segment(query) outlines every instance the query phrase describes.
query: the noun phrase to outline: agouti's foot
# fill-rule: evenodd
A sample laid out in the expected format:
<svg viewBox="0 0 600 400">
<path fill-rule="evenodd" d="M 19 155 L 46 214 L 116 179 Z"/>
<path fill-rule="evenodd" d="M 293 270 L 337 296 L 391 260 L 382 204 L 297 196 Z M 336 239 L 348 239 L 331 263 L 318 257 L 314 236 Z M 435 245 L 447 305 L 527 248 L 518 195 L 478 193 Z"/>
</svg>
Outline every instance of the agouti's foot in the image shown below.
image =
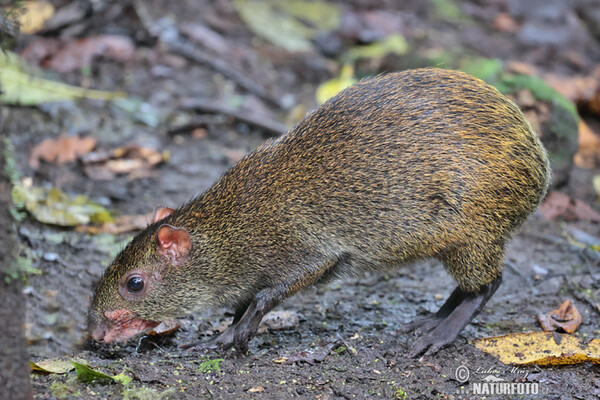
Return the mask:
<svg viewBox="0 0 600 400">
<path fill-rule="evenodd" d="M 405 332 L 412 331 L 416 333 L 425 332 L 411 347 L 409 356 L 413 358 L 425 353 L 425 355 L 432 355 L 455 340 L 461 331 L 480 311 L 497 289 L 503 279 L 499 276 L 489 284 L 481 289 L 479 292 L 474 294 L 465 292 L 458 288 L 456 288 L 437 313 L 409 324 L 399 329 L 398 332 Z"/>
<path fill-rule="evenodd" d="M 232 325 L 220 334 L 207 340 L 196 341 L 180 345 L 179 348 L 186 349 L 190 351 L 226 351 L 230 349 L 234 344 L 233 337 L 234 339 L 234 326 Z"/>
<path fill-rule="evenodd" d="M 396 330 L 396 334 L 413 333 L 417 335 L 428 332 L 436 328 L 440 323 L 444 319 L 438 317 L 434 314 L 416 320 L 403 326 Z"/>
<path fill-rule="evenodd" d="M 457 338 L 459 331 L 455 331 L 453 327 L 447 328 L 444 323 L 441 323 L 432 330 L 424 334 L 412 345 L 412 349 L 409 354 L 409 357 L 415 358 L 422 354 L 425 356 L 434 355 L 441 349 L 452 343 Z"/>
</svg>

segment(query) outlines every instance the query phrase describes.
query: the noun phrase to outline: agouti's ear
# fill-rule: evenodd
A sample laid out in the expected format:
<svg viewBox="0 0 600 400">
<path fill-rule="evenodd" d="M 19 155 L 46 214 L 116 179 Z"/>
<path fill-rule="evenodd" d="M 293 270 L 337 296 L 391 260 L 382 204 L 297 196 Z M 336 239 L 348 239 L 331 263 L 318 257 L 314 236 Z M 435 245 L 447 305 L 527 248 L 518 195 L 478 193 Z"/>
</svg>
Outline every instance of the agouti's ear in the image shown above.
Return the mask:
<svg viewBox="0 0 600 400">
<path fill-rule="evenodd" d="M 155 223 L 165 218 L 171 214 L 174 210 L 174 209 L 167 207 L 163 206 L 159 206 L 154 210 L 153 223 Z"/>
<path fill-rule="evenodd" d="M 167 224 L 163 224 L 158 228 L 157 235 L 157 249 L 159 254 L 168 261 L 175 265 L 179 265 L 185 260 L 191 249 L 191 240 L 189 232 L 185 229 L 181 228 L 176 228 Z"/>
</svg>

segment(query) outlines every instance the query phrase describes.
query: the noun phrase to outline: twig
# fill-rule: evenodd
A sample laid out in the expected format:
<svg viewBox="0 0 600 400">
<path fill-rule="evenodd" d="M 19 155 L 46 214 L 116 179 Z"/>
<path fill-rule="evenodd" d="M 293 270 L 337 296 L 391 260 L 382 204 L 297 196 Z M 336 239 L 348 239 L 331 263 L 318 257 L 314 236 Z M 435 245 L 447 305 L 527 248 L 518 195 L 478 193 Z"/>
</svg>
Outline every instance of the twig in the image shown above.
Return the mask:
<svg viewBox="0 0 600 400">
<path fill-rule="evenodd" d="M 284 134 L 287 130 L 286 126 L 265 116 L 257 116 L 237 110 L 231 107 L 211 101 L 203 99 L 184 99 L 182 102 L 181 108 L 189 110 L 193 110 L 198 112 L 222 114 L 232 117 L 238 120 L 258 127 L 276 136 Z"/>
<path fill-rule="evenodd" d="M 241 87 L 272 105 L 282 109 L 286 108 L 280 100 L 271 95 L 264 87 L 249 79 L 241 72 L 229 66 L 227 62 L 213 55 L 211 55 L 195 47 L 192 42 L 182 36 L 177 28 L 167 29 L 161 29 L 152 18 L 147 8 L 142 0 L 134 0 L 134 7 L 138 16 L 144 27 L 151 36 L 158 38 L 168 46 L 169 51 L 179 54 L 193 61 L 208 65 L 212 68 L 235 82 Z"/>
<path fill-rule="evenodd" d="M 586 303 L 591 307 L 593 311 L 600 315 L 600 305 L 597 303 L 595 303 L 584 295 L 578 292 L 573 291 L 573 294 L 577 299 Z"/>
<path fill-rule="evenodd" d="M 507 260 L 506 260 L 504 264 L 506 265 L 508 269 L 509 269 L 524 280 L 528 282 L 529 285 L 531 285 L 531 283 L 530 279 L 526 276 L 511 262 Z"/>
<path fill-rule="evenodd" d="M 223 60 L 207 53 L 195 47 L 186 39 L 179 37 L 178 41 L 167 43 L 170 50 L 183 56 L 189 59 L 197 62 L 206 64 L 234 81 L 249 92 L 261 98 L 270 104 L 281 109 L 285 108 L 283 104 L 277 99 L 270 95 L 265 88 L 247 78 L 240 72 L 232 68 Z"/>
</svg>

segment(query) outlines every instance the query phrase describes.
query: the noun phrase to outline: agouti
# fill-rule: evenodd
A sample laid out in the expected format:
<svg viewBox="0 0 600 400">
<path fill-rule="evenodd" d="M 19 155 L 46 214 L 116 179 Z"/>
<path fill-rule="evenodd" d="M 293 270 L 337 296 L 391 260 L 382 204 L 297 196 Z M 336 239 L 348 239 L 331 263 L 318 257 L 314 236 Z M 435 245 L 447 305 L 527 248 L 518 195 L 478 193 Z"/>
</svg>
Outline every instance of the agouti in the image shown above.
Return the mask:
<svg viewBox="0 0 600 400">
<path fill-rule="evenodd" d="M 413 347 L 412 355 L 435 351 L 453 341 L 491 297 L 500 284 L 505 245 L 510 236 L 538 206 L 546 192 L 549 179 L 549 162 L 544 148 L 517 106 L 485 82 L 460 72 L 437 69 L 416 69 L 362 80 L 321 105 L 286 134 L 257 148 L 225 173 L 209 190 L 179 209 L 161 208 L 155 212 L 154 222 L 132 240 L 107 269 L 96 290 L 89 313 L 89 327 L 92 338 L 106 342 L 120 341 L 153 328 L 166 317 L 178 317 L 210 307 L 233 306 L 236 310 L 232 326 L 211 341 L 192 344 L 188 347 L 230 349 L 246 352 L 263 316 L 286 298 L 309 285 L 336 276 L 397 267 L 409 261 L 432 257 L 440 259 L 459 286 L 435 315 L 404 328 L 425 332 Z"/>
</svg>

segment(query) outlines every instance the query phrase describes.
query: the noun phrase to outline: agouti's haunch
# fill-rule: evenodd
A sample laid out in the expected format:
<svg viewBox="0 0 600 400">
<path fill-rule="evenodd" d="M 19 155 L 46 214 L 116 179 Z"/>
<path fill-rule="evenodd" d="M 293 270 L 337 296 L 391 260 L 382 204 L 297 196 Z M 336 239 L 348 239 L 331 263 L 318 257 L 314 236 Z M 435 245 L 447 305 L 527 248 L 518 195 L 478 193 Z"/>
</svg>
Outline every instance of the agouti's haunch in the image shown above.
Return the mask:
<svg viewBox="0 0 600 400">
<path fill-rule="evenodd" d="M 518 107 L 492 87 L 461 72 L 433 69 L 419 69 L 362 80 L 323 104 L 281 138 L 262 145 L 231 168 L 217 183 L 196 199 L 178 209 L 160 208 L 155 214 L 154 221 L 119 254 L 98 285 L 89 312 L 90 333 L 97 341 L 120 341 L 150 329 L 167 317 L 178 317 L 210 307 L 233 306 L 236 312 L 232 325 L 214 340 L 192 346 L 232 348 L 245 353 L 264 315 L 294 293 L 321 280 L 360 271 L 393 268 L 413 260 L 432 257 L 440 259 L 459 286 L 435 315 L 407 327 L 425 332 L 413 348 L 413 356 L 426 351 L 434 352 L 453 341 L 493 294 L 500 284 L 505 244 L 514 230 L 534 211 L 546 193 L 549 177 L 549 164 L 545 150 Z"/>
</svg>

